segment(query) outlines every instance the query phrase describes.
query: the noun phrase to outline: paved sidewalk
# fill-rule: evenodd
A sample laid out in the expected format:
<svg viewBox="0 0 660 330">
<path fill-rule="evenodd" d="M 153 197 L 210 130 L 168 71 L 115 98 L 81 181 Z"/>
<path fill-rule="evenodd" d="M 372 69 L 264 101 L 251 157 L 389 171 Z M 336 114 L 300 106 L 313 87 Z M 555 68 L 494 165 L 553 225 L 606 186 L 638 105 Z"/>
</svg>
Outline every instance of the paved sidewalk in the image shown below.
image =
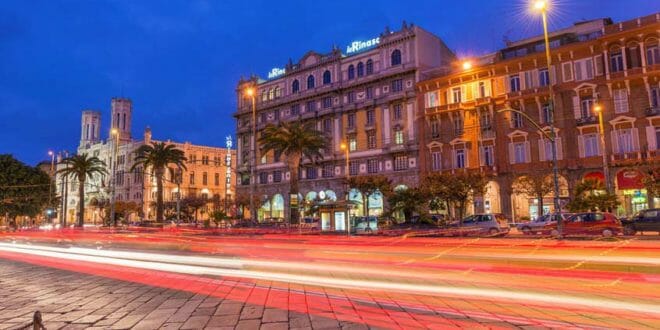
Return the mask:
<svg viewBox="0 0 660 330">
<path fill-rule="evenodd" d="M 364 325 L 278 309 L 274 309 L 203 295 L 111 279 L 0 259 L 0 329 L 15 329 L 30 323 L 35 310 L 41 311 L 46 329 L 53 329 L 199 329 L 203 328 L 212 329 L 368 329 Z"/>
</svg>

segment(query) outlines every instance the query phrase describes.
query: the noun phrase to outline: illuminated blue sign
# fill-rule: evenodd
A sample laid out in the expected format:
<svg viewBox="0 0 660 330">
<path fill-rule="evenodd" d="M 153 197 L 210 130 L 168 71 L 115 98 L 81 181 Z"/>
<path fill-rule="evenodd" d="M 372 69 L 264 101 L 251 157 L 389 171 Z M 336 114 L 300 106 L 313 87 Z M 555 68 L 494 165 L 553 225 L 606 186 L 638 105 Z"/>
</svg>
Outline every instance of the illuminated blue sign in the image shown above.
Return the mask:
<svg viewBox="0 0 660 330">
<path fill-rule="evenodd" d="M 285 74 L 285 72 L 286 72 L 284 68 L 272 68 L 270 72 L 268 74 L 268 79 L 272 79 L 280 76 Z"/>
<path fill-rule="evenodd" d="M 370 40 L 362 41 L 353 41 L 348 47 L 347 45 L 346 52 L 348 54 L 353 54 L 374 47 L 380 43 L 380 37 L 378 37 Z"/>
</svg>

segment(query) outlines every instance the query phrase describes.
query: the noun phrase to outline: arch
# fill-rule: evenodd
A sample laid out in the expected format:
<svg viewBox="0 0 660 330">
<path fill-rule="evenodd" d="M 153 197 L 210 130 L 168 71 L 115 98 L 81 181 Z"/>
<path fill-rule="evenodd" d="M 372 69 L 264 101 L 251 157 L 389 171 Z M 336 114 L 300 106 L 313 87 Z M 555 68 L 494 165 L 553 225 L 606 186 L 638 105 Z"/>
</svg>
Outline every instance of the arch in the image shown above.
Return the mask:
<svg viewBox="0 0 660 330">
<path fill-rule="evenodd" d="M 305 196 L 305 200 L 308 201 L 312 201 L 316 200 L 318 195 L 316 191 L 309 191 Z"/>
<path fill-rule="evenodd" d="M 269 100 L 273 100 L 274 98 L 274 89 L 270 88 L 268 91 L 268 98 Z"/>
<path fill-rule="evenodd" d="M 369 215 L 372 216 L 380 216 L 383 212 L 383 194 L 378 191 L 369 196 L 369 201 L 368 205 L 369 209 Z"/>
<path fill-rule="evenodd" d="M 486 186 L 485 192 L 483 200 L 484 206 L 484 213 L 501 213 L 501 209 L 500 186 L 496 181 L 489 181 Z"/>
<path fill-rule="evenodd" d="M 326 198 L 326 200 L 335 201 L 337 200 L 337 196 L 335 192 L 331 190 L 326 190 L 324 191 Z"/>
<path fill-rule="evenodd" d="M 262 102 L 263 102 L 267 101 L 268 97 L 268 94 L 266 90 L 262 90 L 261 94 L 261 98 Z"/>
<path fill-rule="evenodd" d="M 652 36 L 645 39 L 645 46 L 644 50 L 646 59 L 646 65 L 655 65 L 660 64 L 660 46 L 657 37 Z"/>
<path fill-rule="evenodd" d="M 315 79 L 313 75 L 309 75 L 307 79 L 307 89 L 313 89 L 315 86 Z"/>
<path fill-rule="evenodd" d="M 331 74 L 329 70 L 326 70 L 323 74 L 323 85 L 326 85 L 331 83 Z"/>
<path fill-rule="evenodd" d="M 369 59 L 366 63 L 366 75 L 374 74 L 373 73 L 373 60 Z"/>
<path fill-rule="evenodd" d="M 355 69 L 354 65 L 350 64 L 348 68 L 348 80 L 351 80 L 355 78 Z"/>
<path fill-rule="evenodd" d="M 292 93 L 296 93 L 299 92 L 300 88 L 300 84 L 298 80 L 296 78 L 292 83 Z"/>
<path fill-rule="evenodd" d="M 281 97 L 281 88 L 278 86 L 277 85 L 274 89 L 274 94 L 275 98 L 277 98 Z"/>
<path fill-rule="evenodd" d="M 393 66 L 400 65 L 402 61 L 401 56 L 401 52 L 399 49 L 395 49 L 391 54 L 391 66 Z"/>
<path fill-rule="evenodd" d="M 271 204 L 270 199 L 266 199 L 262 204 L 260 208 L 257 210 L 258 216 L 258 220 L 264 221 L 266 218 L 270 218 L 272 213 L 271 210 Z"/>
<path fill-rule="evenodd" d="M 284 199 L 282 195 L 280 194 L 276 194 L 272 197 L 271 201 L 272 209 L 271 214 L 272 212 L 272 217 L 279 218 L 284 218 Z"/>
<path fill-rule="evenodd" d="M 351 212 L 350 212 L 352 216 L 362 216 L 363 214 L 363 197 L 362 193 L 358 190 L 354 188 L 353 187 L 350 191 L 349 196 L 349 200 L 353 206 L 352 207 Z"/>
<path fill-rule="evenodd" d="M 359 62 L 357 65 L 357 76 L 360 77 L 364 76 L 364 64 L 363 62 Z"/>
</svg>

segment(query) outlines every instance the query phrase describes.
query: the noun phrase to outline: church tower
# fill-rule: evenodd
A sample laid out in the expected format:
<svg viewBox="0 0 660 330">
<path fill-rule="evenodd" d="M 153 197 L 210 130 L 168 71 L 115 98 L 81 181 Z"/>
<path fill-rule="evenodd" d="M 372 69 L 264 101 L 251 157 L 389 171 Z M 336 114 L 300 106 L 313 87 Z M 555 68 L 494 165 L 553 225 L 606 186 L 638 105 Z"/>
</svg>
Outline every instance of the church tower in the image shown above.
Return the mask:
<svg viewBox="0 0 660 330">
<path fill-rule="evenodd" d="M 132 106 L 132 101 L 127 98 L 112 98 L 111 105 L 111 130 L 116 128 L 119 133 L 119 140 L 122 141 L 127 142 L 131 140 L 131 128 Z"/>
<path fill-rule="evenodd" d="M 80 147 L 88 147 L 99 142 L 100 140 L 101 112 L 90 110 L 86 110 L 82 112 L 81 128 Z"/>
</svg>

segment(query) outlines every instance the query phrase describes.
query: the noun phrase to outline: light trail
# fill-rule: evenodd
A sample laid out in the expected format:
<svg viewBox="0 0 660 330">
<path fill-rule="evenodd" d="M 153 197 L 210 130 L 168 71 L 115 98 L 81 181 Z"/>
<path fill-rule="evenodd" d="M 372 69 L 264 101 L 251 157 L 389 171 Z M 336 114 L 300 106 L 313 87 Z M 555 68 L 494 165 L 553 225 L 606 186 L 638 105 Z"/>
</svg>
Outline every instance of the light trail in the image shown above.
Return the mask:
<svg viewBox="0 0 660 330">
<path fill-rule="evenodd" d="M 188 262 L 188 256 L 177 256 L 149 253 L 140 253 L 123 251 L 114 256 L 115 251 L 103 251 L 79 248 L 70 249 L 29 245 L 1 243 L 0 250 L 10 252 L 35 255 L 39 256 L 136 268 L 196 275 L 213 275 L 292 283 L 341 289 L 351 289 L 400 293 L 430 296 L 450 296 L 484 300 L 513 301 L 524 303 L 565 306 L 570 305 L 591 309 L 615 310 L 660 316 L 660 304 L 619 301 L 594 297 L 592 298 L 558 294 L 527 292 L 513 292 L 508 290 L 440 285 L 413 284 L 402 282 L 391 282 L 337 278 L 322 276 L 302 275 L 269 271 L 236 269 L 232 268 L 216 268 L 222 265 L 232 267 L 239 266 L 240 262 L 221 261 L 212 266 L 211 258 L 193 257 L 197 261 L 207 265 L 195 265 Z M 289 267 L 290 271 L 296 269 L 293 263 Z"/>
</svg>

